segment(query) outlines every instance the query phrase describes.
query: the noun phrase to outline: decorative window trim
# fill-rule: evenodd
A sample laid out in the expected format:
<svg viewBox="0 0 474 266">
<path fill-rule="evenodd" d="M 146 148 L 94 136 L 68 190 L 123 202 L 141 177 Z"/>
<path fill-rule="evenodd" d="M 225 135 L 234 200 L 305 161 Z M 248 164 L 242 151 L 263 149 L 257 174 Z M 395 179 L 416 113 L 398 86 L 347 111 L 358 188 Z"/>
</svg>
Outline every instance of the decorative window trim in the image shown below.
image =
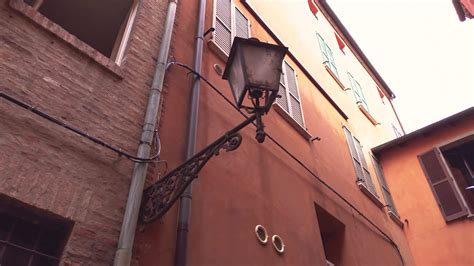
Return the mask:
<svg viewBox="0 0 474 266">
<path fill-rule="evenodd" d="M 249 19 L 247 18 L 242 10 L 236 6 L 233 0 L 232 0 L 230 8 L 231 8 L 231 23 L 232 25 L 230 30 L 231 32 L 231 45 L 232 47 L 233 40 L 236 35 L 235 16 L 235 10 L 237 10 L 247 19 L 248 25 L 248 38 L 252 37 L 251 36 L 251 24 Z M 222 60 L 227 61 L 229 54 L 223 50 L 216 41 L 216 31 L 212 31 L 212 37 L 207 41 L 208 45 Z M 216 7 L 217 9 L 217 0 L 213 0 L 212 26 L 215 30 L 216 28 L 217 13 Z"/>
<path fill-rule="evenodd" d="M 125 54 L 127 48 L 130 41 L 130 37 L 135 23 L 134 24 L 139 5 L 138 0 L 133 1 L 133 2 L 123 36 L 119 46 L 117 54 L 114 60 L 104 55 L 63 28 L 59 25 L 55 23 L 32 7 L 27 4 L 22 0 L 10 0 L 9 3 L 10 7 L 22 14 L 35 23 L 44 29 L 48 31 L 71 46 L 90 58 L 94 61 L 120 78 L 123 78 L 124 74 L 124 69 L 123 69 Z"/>
<path fill-rule="evenodd" d="M 357 102 L 358 107 L 359 109 L 366 117 L 374 126 L 379 125 L 381 124 L 368 112 L 368 111 L 361 102 Z"/>
<path fill-rule="evenodd" d="M 344 85 L 335 74 L 327 65 L 328 64 L 324 64 L 324 66 L 327 71 L 330 75 L 335 81 L 338 85 L 343 91 L 346 91 L 346 89 Z"/>
</svg>

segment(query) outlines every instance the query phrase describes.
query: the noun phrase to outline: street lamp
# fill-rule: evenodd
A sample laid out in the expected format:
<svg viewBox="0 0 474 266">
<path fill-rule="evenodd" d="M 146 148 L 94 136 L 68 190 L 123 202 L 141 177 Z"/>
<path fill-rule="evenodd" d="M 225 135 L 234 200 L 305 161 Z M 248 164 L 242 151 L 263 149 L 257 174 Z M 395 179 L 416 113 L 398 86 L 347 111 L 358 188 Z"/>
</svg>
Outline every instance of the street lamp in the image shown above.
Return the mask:
<svg viewBox="0 0 474 266">
<path fill-rule="evenodd" d="M 256 39 L 246 39 L 235 37 L 233 45 L 223 75 L 223 79 L 228 80 L 233 93 L 237 108 L 245 108 L 256 115 L 257 125 L 257 133 L 256 138 L 259 143 L 263 142 L 265 137 L 261 116 L 267 113 L 277 96 L 279 89 L 279 80 L 280 82 L 282 61 L 287 51 L 287 47 L 278 46 L 260 42 Z M 250 102 L 252 106 L 244 106 L 245 100 Z"/>
<path fill-rule="evenodd" d="M 282 72 L 281 68 L 283 59 L 288 49 L 287 47 L 279 46 L 260 42 L 256 39 L 246 39 L 235 37 L 223 76 L 228 81 L 232 91 L 236 105 L 239 109 L 243 108 L 252 115 L 182 164 L 167 174 L 145 190 L 143 195 L 140 218 L 147 223 L 162 217 L 172 206 L 190 183 L 197 177 L 199 172 L 211 157 L 218 155 L 220 150 L 232 151 L 238 148 L 243 137 L 237 132 L 256 120 L 256 138 L 259 143 L 263 142 L 265 138 L 264 126 L 261 118 L 269 111 L 278 94 L 280 77 Z"/>
</svg>

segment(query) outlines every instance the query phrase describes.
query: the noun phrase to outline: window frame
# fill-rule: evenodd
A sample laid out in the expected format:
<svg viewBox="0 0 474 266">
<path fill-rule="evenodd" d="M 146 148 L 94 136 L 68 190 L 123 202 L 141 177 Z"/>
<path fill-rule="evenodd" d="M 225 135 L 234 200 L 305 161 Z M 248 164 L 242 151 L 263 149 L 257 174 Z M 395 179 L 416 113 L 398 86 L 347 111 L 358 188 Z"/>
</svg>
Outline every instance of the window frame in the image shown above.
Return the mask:
<svg viewBox="0 0 474 266">
<path fill-rule="evenodd" d="M 386 205 L 387 207 L 387 211 L 389 215 L 396 223 L 402 227 L 404 226 L 400 219 L 400 215 L 396 207 L 396 205 L 387 183 L 383 169 L 382 165 L 381 164 L 374 154 L 371 153 L 370 156 L 374 167 L 375 173 L 378 179 L 380 188 Z"/>
<path fill-rule="evenodd" d="M 339 75 L 335 61 L 333 52 L 322 36 L 317 32 L 316 33 L 321 53 L 323 57 L 323 64 L 329 68 L 329 69 L 335 77 L 337 79 L 339 79 Z"/>
<path fill-rule="evenodd" d="M 446 222 L 449 222 L 466 216 L 471 217 L 474 215 L 470 211 L 457 183 L 445 158 L 439 146 L 434 148 L 422 153 L 417 156 L 418 161 L 425 176 L 428 184 L 432 192 L 437 205 L 440 208 L 440 212 Z M 454 196 L 457 203 L 460 207 L 459 211 L 449 214 L 446 211 L 442 202 L 444 200 L 440 198 L 434 187 L 439 185 L 443 183 L 449 184 Z M 430 173 L 432 169 L 429 169 L 426 165 L 424 159 L 428 154 L 433 154 L 437 161 L 438 165 L 444 174 L 443 178 L 433 181 Z"/>
<path fill-rule="evenodd" d="M 356 100 L 356 104 L 361 104 L 365 109 L 368 113 L 370 111 L 368 105 L 367 101 L 363 92 L 363 89 L 359 82 L 358 82 L 350 72 L 347 72 L 349 83 L 354 94 L 354 96 Z"/>
<path fill-rule="evenodd" d="M 283 60 L 282 67 L 282 74 L 284 83 L 283 84 L 281 78 L 279 84 L 284 87 L 286 96 L 286 103 L 288 107 L 288 111 L 277 101 L 274 102 L 289 115 L 293 121 L 294 121 L 300 126 L 304 128 L 305 128 L 305 121 L 304 116 L 300 91 L 298 82 L 297 78 L 298 76 L 295 69 L 285 60 Z M 293 70 L 295 83 L 295 88 L 297 95 L 297 99 L 295 96 L 294 97 L 292 92 L 290 92 L 289 87 L 288 78 L 288 74 L 286 70 L 286 65 Z M 301 115 L 302 124 L 301 124 L 295 119 L 292 108 L 292 104 L 290 98 L 291 97 L 296 100 L 299 104 L 299 108 Z"/>
<path fill-rule="evenodd" d="M 127 49 L 128 49 L 140 6 L 141 0 L 133 0 L 127 19 L 127 24 L 124 29 L 118 50 L 121 54 L 117 52 L 114 58 L 106 56 L 62 27 L 62 26 L 54 22 L 37 10 L 41 6 L 38 4 L 36 9 L 28 4 L 23 0 L 9 0 L 9 6 L 28 18 L 36 24 L 43 28 L 82 53 L 89 57 L 97 63 L 120 78 L 123 78 L 123 68 L 125 61 Z M 34 1 L 31 5 L 35 5 Z M 133 19 L 129 18 L 133 15 Z M 38 0 L 40 4 L 42 1 Z"/>
<path fill-rule="evenodd" d="M 46 259 L 50 261 L 55 261 L 60 263 L 64 254 L 75 223 L 71 220 L 47 211 L 24 203 L 14 198 L 0 194 L 0 220 L 11 226 L 2 232 L 6 234 L 0 240 L 0 261 L 4 260 L 9 248 L 17 251 L 20 250 L 28 255 L 28 260 L 30 264 L 36 259 Z M 15 241 L 15 237 L 18 233 L 17 227 L 35 229 L 36 235 L 27 242 L 19 243 L 17 237 Z M 46 239 L 50 239 L 52 231 L 54 233 L 57 241 L 56 249 L 48 250 L 39 244 Z M 18 258 L 18 252 L 14 257 Z"/>
<path fill-rule="evenodd" d="M 230 20 L 231 18 L 231 29 L 228 29 L 226 25 L 222 21 L 221 19 L 217 17 L 217 0 L 213 0 L 212 26 L 216 30 L 216 24 L 218 19 L 230 32 L 230 36 L 231 40 L 230 43 L 230 47 L 232 47 L 233 41 L 236 36 L 236 16 L 235 11 L 240 12 L 247 20 L 248 37 L 246 38 L 251 38 L 251 24 L 249 19 L 240 8 L 236 6 L 233 0 L 230 0 L 231 15 Z M 216 31 L 212 31 L 212 36 L 209 42 L 213 48 L 217 49 L 218 54 L 225 60 L 229 57 L 230 50 L 228 54 L 217 42 L 216 39 Z"/>
<path fill-rule="evenodd" d="M 346 142 L 354 169 L 354 173 L 356 178 L 356 183 L 363 193 L 367 196 L 380 208 L 384 207 L 383 203 L 380 201 L 380 197 L 377 193 L 376 187 L 368 166 L 364 153 L 362 144 L 360 142 L 345 125 L 342 125 L 343 131 L 346 138 Z M 362 176 L 359 176 L 358 172 L 357 163 L 360 167 Z M 357 146 L 356 141 L 358 144 Z"/>
</svg>

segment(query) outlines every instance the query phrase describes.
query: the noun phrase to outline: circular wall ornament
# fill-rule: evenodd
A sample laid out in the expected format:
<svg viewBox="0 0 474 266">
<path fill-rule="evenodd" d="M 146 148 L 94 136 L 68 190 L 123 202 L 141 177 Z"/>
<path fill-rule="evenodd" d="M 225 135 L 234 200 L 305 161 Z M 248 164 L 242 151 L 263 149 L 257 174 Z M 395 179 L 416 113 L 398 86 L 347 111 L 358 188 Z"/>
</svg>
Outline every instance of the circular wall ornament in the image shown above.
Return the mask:
<svg viewBox="0 0 474 266">
<path fill-rule="evenodd" d="M 266 229 L 261 225 L 257 225 L 255 228 L 255 232 L 258 239 L 261 244 L 266 244 L 268 241 L 268 235 Z"/>
<path fill-rule="evenodd" d="M 222 67 L 218 64 L 214 64 L 213 67 L 216 72 L 219 76 L 222 76 L 223 75 L 223 71 Z"/>
<path fill-rule="evenodd" d="M 280 236 L 276 235 L 273 235 L 272 239 L 273 245 L 275 249 L 279 254 L 283 254 L 285 246 L 283 241 Z"/>
</svg>

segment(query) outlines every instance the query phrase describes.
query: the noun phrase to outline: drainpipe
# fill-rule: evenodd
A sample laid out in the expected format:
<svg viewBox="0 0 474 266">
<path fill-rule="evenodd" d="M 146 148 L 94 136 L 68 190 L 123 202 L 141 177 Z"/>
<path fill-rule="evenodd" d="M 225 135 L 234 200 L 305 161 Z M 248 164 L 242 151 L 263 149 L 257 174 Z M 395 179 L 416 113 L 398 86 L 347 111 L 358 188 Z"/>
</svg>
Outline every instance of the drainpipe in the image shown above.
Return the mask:
<svg viewBox="0 0 474 266">
<path fill-rule="evenodd" d="M 180 205 L 178 217 L 177 232 L 175 255 L 175 266 L 186 266 L 187 244 L 191 209 L 192 191 L 192 182 L 180 197 Z M 190 114 L 188 130 L 187 149 L 186 159 L 190 158 L 195 154 L 199 104 L 200 81 L 198 76 L 194 76 L 191 92 L 192 92 Z M 201 71 L 203 47 L 203 40 L 205 16 L 206 0 L 199 0 L 199 11 L 197 20 L 194 65 L 194 70 L 200 73 Z"/>
<path fill-rule="evenodd" d="M 405 130 L 401 122 L 397 112 L 392 102 L 393 97 L 392 99 L 388 99 L 392 109 L 393 110 L 399 125 L 400 125 L 400 127 L 403 133 L 403 135 L 407 135 L 406 134 Z"/>
<path fill-rule="evenodd" d="M 150 154 L 161 99 L 161 95 L 167 63 L 173 28 L 178 0 L 170 0 L 168 6 L 168 10 L 163 34 L 154 75 L 147 106 L 143 126 L 143 130 L 138 148 L 137 157 L 144 158 L 148 158 Z M 148 163 L 135 163 L 132 175 L 132 179 L 129 192 L 118 245 L 115 255 L 114 266 L 126 266 L 130 265 L 135 234 L 143 191 L 147 170 Z"/>
</svg>

